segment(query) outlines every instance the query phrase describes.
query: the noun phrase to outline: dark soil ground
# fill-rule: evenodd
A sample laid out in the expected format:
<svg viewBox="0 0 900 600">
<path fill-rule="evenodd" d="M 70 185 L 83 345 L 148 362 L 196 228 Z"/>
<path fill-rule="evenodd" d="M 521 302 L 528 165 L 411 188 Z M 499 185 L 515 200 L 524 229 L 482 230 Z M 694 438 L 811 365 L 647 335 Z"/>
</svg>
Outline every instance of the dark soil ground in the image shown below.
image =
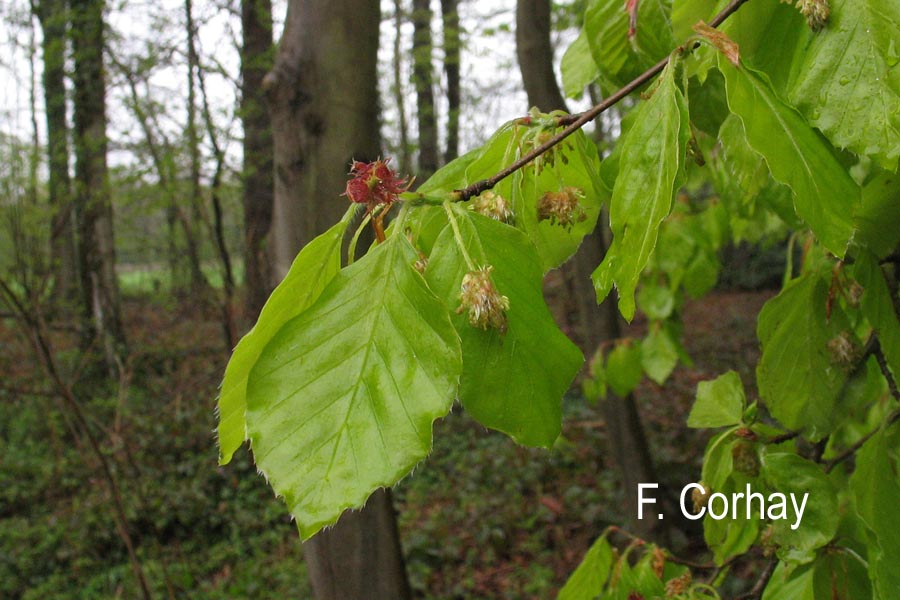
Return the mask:
<svg viewBox="0 0 900 600">
<path fill-rule="evenodd" d="M 65 379 L 73 384 L 120 482 L 139 556 L 158 598 L 305 598 L 309 596 L 299 539 L 285 512 L 242 450 L 230 466 L 216 467 L 214 401 L 227 357 L 213 310 L 208 318 L 184 303 L 131 301 L 125 307 L 133 357 L 122 385 L 98 382 L 77 358 L 75 332 L 59 322 L 52 332 L 54 349 Z M 610 523 L 628 527 L 630 519 L 614 467 L 607 458 L 602 412 L 573 392 L 564 399 L 563 437 L 552 452 L 519 447 L 500 434 L 487 431 L 458 409 L 436 424 L 434 454 L 394 489 L 409 577 L 417 596 L 424 598 L 552 598 L 592 542 Z M 134 578 L 109 514 L 109 496 L 87 444 L 35 364 L 28 342 L 10 318 L 0 322 L 0 598 L 136 598 Z M 687 430 L 685 423 L 698 383 L 734 368 L 752 396 L 757 350 L 755 316 L 771 292 L 717 292 L 684 307 L 684 343 L 694 365 L 680 365 L 663 388 L 645 380 L 635 392 L 662 488 L 678 489 L 699 477 L 700 461 L 710 432 Z M 675 545 L 697 562 L 708 557 L 690 555 L 695 530 L 676 534 Z M 640 322 L 628 328 L 628 335 L 640 335 Z"/>
</svg>

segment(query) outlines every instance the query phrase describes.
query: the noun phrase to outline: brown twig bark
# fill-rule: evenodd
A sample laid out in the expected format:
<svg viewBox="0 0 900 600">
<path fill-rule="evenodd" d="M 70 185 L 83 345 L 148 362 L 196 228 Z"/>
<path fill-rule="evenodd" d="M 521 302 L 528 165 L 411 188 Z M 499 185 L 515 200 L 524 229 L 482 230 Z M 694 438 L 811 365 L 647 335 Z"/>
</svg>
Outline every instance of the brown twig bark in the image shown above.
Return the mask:
<svg viewBox="0 0 900 600">
<path fill-rule="evenodd" d="M 586 111 L 561 118 L 558 123 L 566 127 L 550 139 L 507 167 L 487 179 L 481 180 L 463 189 L 456 191 L 453 200 L 464 201 L 491 189 L 504 179 L 548 151 L 632 93 L 640 88 L 661 72 L 669 62 L 669 57 L 666 57 L 627 84 L 612 95 Z M 709 22 L 710 27 L 717 27 L 749 0 L 733 0 Z M 675 52 L 684 52 L 687 48 L 683 45 L 675 49 Z"/>
<path fill-rule="evenodd" d="M 40 316 L 36 316 L 23 305 L 8 284 L 0 278 L 0 290 L 7 303 L 14 312 L 16 319 L 28 337 L 43 370 L 52 383 L 87 439 L 94 455 L 99 463 L 112 500 L 113 518 L 116 530 L 126 548 L 133 572 L 138 582 L 144 599 L 150 600 L 152 597 L 148 583 L 136 553 L 134 543 L 128 530 L 128 522 L 120 489 L 115 479 L 111 466 L 96 437 L 92 432 L 86 416 L 72 390 L 59 373 L 50 345 L 46 337 Z"/>
</svg>

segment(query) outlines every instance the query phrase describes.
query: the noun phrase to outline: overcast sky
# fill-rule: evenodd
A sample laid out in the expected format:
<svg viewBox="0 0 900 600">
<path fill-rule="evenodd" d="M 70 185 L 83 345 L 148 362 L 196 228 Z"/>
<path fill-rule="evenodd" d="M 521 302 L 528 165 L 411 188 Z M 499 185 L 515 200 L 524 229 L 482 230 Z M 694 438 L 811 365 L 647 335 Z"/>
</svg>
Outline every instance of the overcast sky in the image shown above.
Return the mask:
<svg viewBox="0 0 900 600">
<path fill-rule="evenodd" d="M 513 28 L 515 0 L 463 0 L 460 5 L 463 38 L 463 112 L 461 116 L 461 140 L 464 152 L 485 140 L 502 122 L 525 113 L 527 106 L 516 64 Z M 149 47 L 172 47 L 172 66 L 155 68 L 148 82 L 150 98 L 166 107 L 161 126 L 173 139 L 183 132 L 186 70 L 184 63 L 183 0 L 124 0 L 108 7 L 109 45 L 118 60 L 129 65 L 149 55 Z M 235 116 L 235 83 L 238 73 L 239 16 L 221 8 L 222 1 L 194 0 L 194 16 L 199 28 L 201 61 L 208 66 L 207 83 L 217 124 L 228 136 L 229 166 L 237 168 L 240 162 L 240 125 Z M 0 131 L 28 139 L 31 135 L 29 46 L 39 49 L 34 57 L 36 82 L 41 81 L 40 30 L 35 20 L 33 29 L 28 26 L 28 0 L 0 0 L 0 69 Z M 112 66 L 108 66 L 109 76 L 108 110 L 112 165 L 134 164 L 135 156 L 127 149 L 131 143 L 140 143 L 141 135 L 124 103 L 130 93 Z M 397 145 L 396 112 L 391 93 L 392 77 L 390 64 L 395 31 L 391 18 L 394 0 L 383 1 L 384 20 L 381 25 L 381 49 L 379 53 L 385 145 Z M 442 76 L 441 64 L 439 3 L 434 0 L 435 76 Z M 437 77 L 438 119 L 447 118 L 442 81 Z M 37 86 L 38 121 L 42 143 L 45 139 L 42 90 Z M 275 0 L 276 37 L 280 32 L 286 6 L 285 0 Z M 405 72 L 408 113 L 412 114 L 414 99 L 407 62 Z M 401 33 L 404 49 L 411 47 L 412 25 L 408 22 Z M 415 138 L 414 122 L 411 118 L 411 137 Z M 214 71 L 220 67 L 225 76 Z"/>
</svg>

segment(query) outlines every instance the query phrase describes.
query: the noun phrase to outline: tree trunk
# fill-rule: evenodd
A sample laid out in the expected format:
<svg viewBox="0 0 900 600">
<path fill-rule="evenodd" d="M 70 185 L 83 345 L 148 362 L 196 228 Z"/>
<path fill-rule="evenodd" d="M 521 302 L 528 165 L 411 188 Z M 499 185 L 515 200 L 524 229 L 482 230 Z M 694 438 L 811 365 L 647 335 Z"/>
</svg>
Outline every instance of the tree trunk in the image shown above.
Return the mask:
<svg viewBox="0 0 900 600">
<path fill-rule="evenodd" d="M 432 61 L 432 40 L 431 23 L 432 13 L 429 0 L 413 0 L 413 12 L 412 16 L 414 28 L 413 41 L 413 79 L 416 92 L 419 154 L 417 180 L 422 183 L 437 170 L 439 163 L 437 132 L 433 86 Z"/>
<path fill-rule="evenodd" d="M 201 160 L 198 129 L 196 119 L 197 106 L 196 93 L 196 75 L 198 60 L 195 42 L 196 33 L 192 13 L 192 0 L 186 0 L 184 4 L 188 66 L 187 90 L 188 88 L 186 133 L 189 155 L 189 201 L 191 209 L 191 219 L 185 223 L 185 234 L 190 268 L 191 290 L 195 297 L 205 301 L 211 298 L 211 287 L 202 270 L 202 266 L 198 230 L 203 220 L 203 201 L 201 183 Z"/>
<path fill-rule="evenodd" d="M 403 0 L 394 0 L 394 38 L 392 64 L 393 76 L 393 94 L 398 113 L 399 145 L 398 171 L 403 174 L 408 174 L 412 172 L 410 147 L 406 105 L 405 88 L 402 76 L 402 65 L 404 57 L 402 46 L 402 29 L 404 21 Z"/>
<path fill-rule="evenodd" d="M 619 469 L 622 485 L 631 506 L 632 527 L 637 534 L 649 537 L 658 533 L 661 523 L 654 512 L 642 520 L 637 520 L 637 483 L 656 481 L 652 462 L 634 396 L 619 398 L 611 393 L 602 405 L 609 435 L 609 449 L 614 463 Z M 572 325 L 580 334 L 580 346 L 586 357 L 590 357 L 603 341 L 622 337 L 616 301 L 611 297 L 598 307 L 591 277 L 592 272 L 602 260 L 608 246 L 604 236 L 604 225 L 598 224 L 597 230 L 585 238 L 577 254 L 562 268 L 567 288 L 575 301 L 576 309 Z M 550 0 L 517 0 L 517 53 L 529 104 L 543 111 L 558 109 L 567 110 L 554 74 L 552 48 L 550 44 Z"/>
<path fill-rule="evenodd" d="M 444 67 L 447 82 L 448 115 L 446 149 L 444 156 L 445 164 L 459 156 L 459 124 L 461 95 L 460 90 L 460 61 L 461 47 L 458 8 L 458 0 L 441 0 L 443 24 Z"/>
<path fill-rule="evenodd" d="M 345 188 L 351 159 L 372 160 L 380 154 L 376 64 L 380 10 L 377 0 L 290 0 L 283 34 L 272 71 L 265 78 L 264 86 L 269 95 L 275 156 L 275 190 L 273 220 L 269 246 L 273 257 L 273 276 L 282 279 L 300 247 L 334 223 L 345 213 L 348 201 L 340 196 Z M 321 532 L 303 545 L 315 595 L 318 600 L 360 598 L 401 600 L 409 596 L 394 513 L 388 492 L 376 492 L 362 511 L 346 513 L 334 528 Z"/>
<path fill-rule="evenodd" d="M 49 178 L 48 184 L 49 202 L 53 210 L 50 237 L 51 270 L 54 277 L 55 296 L 65 304 L 74 304 L 78 297 L 78 284 L 75 242 L 75 235 L 69 169 L 69 151 L 65 80 L 65 56 L 67 15 L 65 0 L 40 0 L 35 7 L 43 33 L 42 49 L 44 66 L 43 77 L 44 97 L 46 113 L 48 166 Z"/>
<path fill-rule="evenodd" d="M 79 257 L 81 265 L 82 298 L 84 313 L 83 327 L 86 343 L 99 337 L 110 372 L 117 373 L 126 353 L 125 337 L 120 315 L 119 289 L 115 271 L 115 255 L 111 196 L 108 179 L 105 98 L 103 0 L 72 0 L 72 34 L 74 57 L 74 133 L 76 160 L 76 183 L 75 198 L 79 238 Z"/>
<path fill-rule="evenodd" d="M 558 86 L 553 67 L 553 53 L 550 41 L 550 0 L 518 0 L 516 12 L 516 38 L 517 56 L 530 106 L 536 106 L 541 110 L 547 112 L 557 109 L 566 110 L 566 105 Z"/>
<path fill-rule="evenodd" d="M 241 97 L 240 112 L 244 129 L 243 148 L 243 185 L 245 289 L 244 308 L 247 315 L 253 319 L 258 315 L 271 290 L 271 279 L 265 254 L 266 240 L 272 221 L 273 193 L 273 152 L 271 122 L 262 83 L 266 73 L 271 67 L 273 47 L 271 0 L 242 0 Z"/>
</svg>

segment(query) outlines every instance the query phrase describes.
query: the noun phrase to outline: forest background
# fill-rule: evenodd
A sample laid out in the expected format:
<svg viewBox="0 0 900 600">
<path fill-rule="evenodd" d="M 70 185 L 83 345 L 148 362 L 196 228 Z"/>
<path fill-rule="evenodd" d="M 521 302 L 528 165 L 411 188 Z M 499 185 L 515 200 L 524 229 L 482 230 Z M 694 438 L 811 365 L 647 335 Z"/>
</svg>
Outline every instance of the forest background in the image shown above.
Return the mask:
<svg viewBox="0 0 900 600">
<path fill-rule="evenodd" d="M 707 433 L 684 426 L 698 383 L 733 367 L 749 383 L 758 355 L 754 317 L 782 283 L 783 267 L 794 259 L 786 228 L 769 221 L 753 241 L 721 247 L 714 293 L 679 308 L 686 331 L 683 360 L 663 386 L 638 374 L 625 392 L 601 402 L 575 385 L 563 400 L 563 436 L 550 452 L 521 447 L 474 422 L 459 408 L 436 424 L 434 455 L 393 490 L 369 502 L 382 519 L 360 516 L 301 545 L 295 527 L 242 448 L 227 467 L 217 466 L 215 399 L 226 361 L 301 247 L 341 215 L 347 202 L 340 196 L 351 160 L 389 156 L 397 171 L 424 181 L 444 164 L 485 142 L 500 123 L 526 114 L 529 107 L 577 111 L 598 98 L 598 86 L 565 99 L 558 86 L 559 60 L 579 31 L 586 3 L 441 1 L 241 2 L 106 3 L 101 0 L 4 2 L 3 111 L 0 115 L 0 340 L 0 596 L 28 598 L 186 597 L 223 598 L 347 597 L 339 585 L 365 585 L 374 571 L 400 591 L 383 597 L 554 597 L 600 532 L 615 524 L 703 562 L 702 528 L 693 523 L 638 522 L 631 490 L 639 480 L 679 486 L 698 477 Z M 545 279 L 545 290 L 557 324 L 591 356 L 596 348 L 627 348 L 648 331 L 643 315 L 626 327 L 606 305 L 600 327 L 585 316 L 585 267 L 577 259 Z M 613 149 L 628 102 L 587 128 L 603 156 Z M 283 108 L 318 103 L 302 133 L 284 125 Z M 737 592 L 750 587 L 766 562 L 759 555 L 735 568 Z M 324 143 L 309 151 L 309 139 L 340 129 L 337 151 Z M 294 71 L 284 63 L 292 47 L 310 63 Z M 302 39 L 325 50 L 312 59 Z"/>
</svg>

